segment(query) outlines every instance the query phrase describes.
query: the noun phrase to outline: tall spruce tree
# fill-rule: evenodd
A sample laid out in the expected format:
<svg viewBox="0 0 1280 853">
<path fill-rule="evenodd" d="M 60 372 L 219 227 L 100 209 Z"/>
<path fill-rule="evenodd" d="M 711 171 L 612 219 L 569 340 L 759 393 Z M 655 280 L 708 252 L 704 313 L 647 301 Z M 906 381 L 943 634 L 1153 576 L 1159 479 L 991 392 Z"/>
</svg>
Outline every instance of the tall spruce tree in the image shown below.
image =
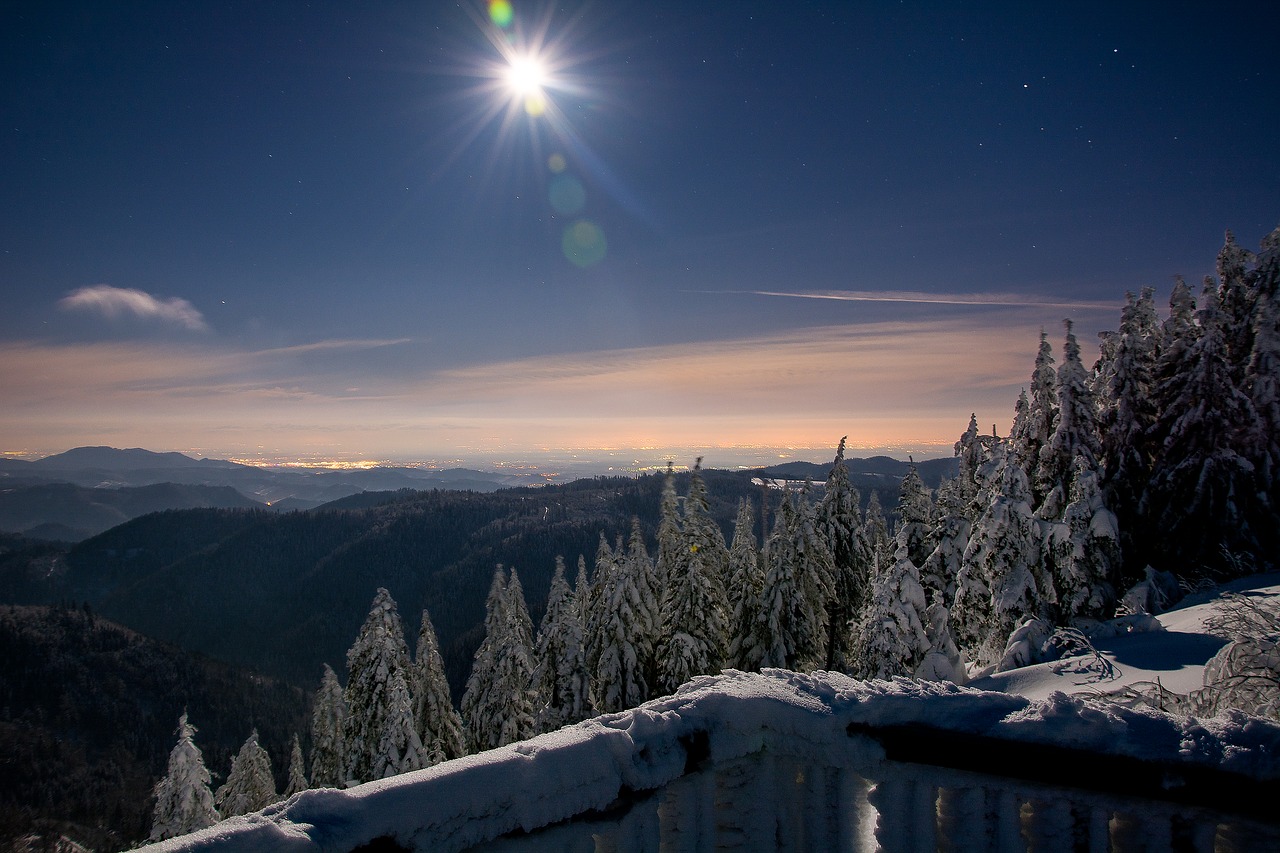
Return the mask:
<svg viewBox="0 0 1280 853">
<path fill-rule="evenodd" d="M 727 661 L 730 666 L 750 672 L 755 662 L 750 659 L 748 644 L 753 624 L 760 613 L 763 576 L 754 530 L 754 521 L 751 501 L 740 499 L 729 554 L 729 579 L 727 587 L 730 607 L 730 640 Z"/>
<path fill-rule="evenodd" d="M 535 643 L 534 658 L 537 663 L 534 677 L 542 703 L 537 715 L 537 726 L 540 731 L 551 731 L 586 718 L 590 710 L 585 654 L 585 637 L 576 598 L 566 579 L 563 557 L 557 556 L 546 608 Z"/>
<path fill-rule="evenodd" d="M 710 516 L 705 483 L 701 475 L 699 459 L 691 475 L 688 495 L 685 500 L 681 554 L 678 565 L 670 566 L 674 573 L 668 578 L 663 605 L 663 631 L 658 653 L 661 689 L 670 693 L 694 675 L 717 673 L 723 664 L 727 647 L 724 581 L 727 564 L 727 548 L 717 524 Z"/>
<path fill-rule="evenodd" d="M 870 599 L 858 629 L 858 673 L 863 678 L 890 678 L 896 676 L 912 676 L 931 648 L 926 631 L 928 606 L 917 568 L 910 559 L 905 545 L 899 544 L 894 561 L 873 579 Z"/>
<path fill-rule="evenodd" d="M 305 771 L 305 766 L 301 744 L 299 736 L 295 733 L 292 743 L 289 762 L 286 777 L 286 786 L 281 798 L 287 798 L 309 788 Z"/>
<path fill-rule="evenodd" d="M 436 634 L 428 610 L 423 609 L 412 674 L 411 692 L 413 700 L 413 715 L 417 736 L 422 748 L 424 766 L 433 766 L 444 761 L 462 757 L 466 749 L 461 718 L 453 705 Z"/>
<path fill-rule="evenodd" d="M 343 691 L 332 668 L 326 662 L 324 666 L 321 684 L 314 701 L 312 722 L 311 787 L 342 787 L 346 780 L 345 770 L 346 752 L 345 730 L 347 713 Z"/>
<path fill-rule="evenodd" d="M 1058 369 L 1057 383 L 1058 395 L 1057 416 L 1049 442 L 1040 449 L 1035 479 L 1045 490 L 1037 511 L 1038 517 L 1051 521 L 1060 521 L 1066 505 L 1076 458 L 1083 458 L 1092 471 L 1100 471 L 1101 449 L 1095 403 L 1090 387 L 1088 374 L 1082 362 L 1079 344 L 1074 334 L 1072 321 L 1066 320 L 1064 324 L 1066 331 L 1062 363 Z"/>
<path fill-rule="evenodd" d="M 461 711 L 470 752 L 478 752 L 499 747 L 531 737 L 535 732 L 536 695 L 533 680 L 531 624 L 518 577 L 513 569 L 509 579 L 500 565 L 496 570 L 486 604 L 485 637 L 475 655 L 472 671 L 463 696 Z"/>
<path fill-rule="evenodd" d="M 1157 568 L 1177 567 L 1190 574 L 1207 574 L 1229 567 L 1237 555 L 1268 559 L 1258 534 L 1275 520 L 1252 499 L 1257 491 L 1254 465 L 1244 449 L 1259 446 L 1259 420 L 1250 398 L 1236 386 L 1227 359 L 1216 289 L 1207 283 L 1197 315 L 1198 331 L 1189 345 L 1181 348 L 1178 365 L 1166 364 L 1167 373 L 1156 394 L 1164 404 L 1154 431 L 1163 439 L 1140 510 L 1150 535 L 1150 553 Z"/>
<path fill-rule="evenodd" d="M 599 652 L 591 679 L 594 706 L 598 712 L 613 712 L 637 706 L 647 698 L 650 690 L 645 673 L 645 663 L 650 656 L 653 616 L 644 595 L 645 569 L 643 563 L 647 561 L 637 523 L 633 528 L 633 546 L 629 557 L 615 562 L 606 574 L 601 599 L 601 618 L 598 625 L 599 634 L 595 642 Z"/>
<path fill-rule="evenodd" d="M 1050 442 L 1057 426 L 1059 407 L 1058 377 L 1054 367 L 1055 362 L 1046 332 L 1041 328 L 1038 350 L 1034 365 L 1024 417 L 1010 433 L 1010 452 L 1016 456 L 1024 469 L 1030 472 L 1034 504 L 1038 506 L 1053 486 L 1046 478 L 1048 472 L 1039 473 L 1040 457 L 1043 450 Z"/>
<path fill-rule="evenodd" d="M 233 760 L 226 781 L 215 793 L 214 802 L 220 814 L 226 817 L 256 812 L 277 801 L 278 797 L 268 755 L 258 742 L 258 734 L 255 728 Z"/>
<path fill-rule="evenodd" d="M 381 731 L 371 771 L 371 779 L 382 779 L 420 769 L 427 765 L 423 746 L 418 736 L 413 710 L 414 701 L 409 688 L 409 681 L 413 676 L 412 667 L 392 671 L 387 683 L 385 721 Z"/>
<path fill-rule="evenodd" d="M 1152 450 L 1149 437 L 1156 418 L 1156 410 L 1152 396 L 1155 377 L 1155 362 L 1159 331 L 1152 288 L 1146 286 L 1138 297 L 1128 293 L 1114 350 L 1104 402 L 1099 411 L 1099 424 L 1102 435 L 1104 502 L 1115 511 L 1119 524 L 1122 552 L 1133 555 L 1133 564 L 1125 577 L 1133 581 L 1144 567 L 1131 532 L 1138 524 L 1137 507 L 1150 473 Z"/>
<path fill-rule="evenodd" d="M 1032 498 L 1025 472 L 1015 458 L 1006 456 L 999 461 L 991 500 L 976 525 L 964 555 L 952 617 L 962 647 L 968 650 L 970 659 L 992 664 L 1000 659 L 1008 635 L 1027 617 L 1041 617 L 1043 608 L 1053 603 L 1053 588 L 1042 561 L 1040 528 L 1029 505 Z"/>
<path fill-rule="evenodd" d="M 403 730 L 405 714 L 412 715 L 412 705 L 407 705 L 410 663 L 401 620 L 394 600 L 385 588 L 379 588 L 365 622 L 347 655 L 348 679 L 344 695 L 347 711 L 344 731 L 346 754 L 344 770 L 346 781 L 362 782 L 380 778 L 391 768 L 421 766 L 421 756 L 386 754 L 384 749 L 411 750 L 414 742 L 398 734 Z"/>
<path fill-rule="evenodd" d="M 933 549 L 932 524 L 935 511 L 930 491 L 921 478 L 913 461 L 903 479 L 897 509 L 898 521 L 895 538 L 898 547 L 906 546 L 908 557 L 917 568 L 923 565 Z"/>
<path fill-rule="evenodd" d="M 832 594 L 828 600 L 826 618 L 827 629 L 825 669 L 847 672 L 852 659 L 850 623 L 859 619 L 868 594 L 873 560 L 869 546 L 863 534 L 860 516 L 860 495 L 852 485 L 845 459 L 846 436 L 840 440 L 818 512 L 818 523 L 831 555 L 832 565 Z"/>
<path fill-rule="evenodd" d="M 156 802 L 149 840 L 155 842 L 182 835 L 213 825 L 219 819 L 210 785 L 210 775 L 204 763 L 201 752 L 194 742 L 195 727 L 189 724 L 186 711 L 180 717 L 177 733 L 178 741 L 170 753 L 166 775 L 154 788 Z"/>
</svg>

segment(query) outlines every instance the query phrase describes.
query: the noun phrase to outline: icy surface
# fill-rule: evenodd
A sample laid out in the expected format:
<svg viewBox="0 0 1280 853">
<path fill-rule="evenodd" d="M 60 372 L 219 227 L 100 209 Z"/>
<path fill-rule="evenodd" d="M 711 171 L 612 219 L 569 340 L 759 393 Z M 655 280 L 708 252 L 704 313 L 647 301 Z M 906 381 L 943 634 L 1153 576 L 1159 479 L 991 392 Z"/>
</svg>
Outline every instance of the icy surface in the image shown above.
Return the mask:
<svg viewBox="0 0 1280 853">
<path fill-rule="evenodd" d="M 195 834 L 157 844 L 153 851 L 347 851 L 385 835 L 417 850 L 456 851 L 494 840 L 514 830 L 530 831 L 594 810 L 604 810 L 629 793 L 658 789 L 684 776 L 694 756 L 728 768 L 744 757 L 784 752 L 788 759 L 873 765 L 882 758 L 874 741 L 849 736 L 849 727 L 921 724 L 962 737 L 976 735 L 1070 747 L 1161 762 L 1179 762 L 1225 769 L 1258 780 L 1280 780 L 1280 726 L 1237 715 L 1203 721 L 1108 705 L 1058 692 L 1039 702 L 1021 696 L 911 680 L 861 682 L 833 673 L 802 674 L 770 669 L 757 675 L 732 671 L 693 680 L 676 693 L 628 711 L 603 716 L 531 740 L 344 791 L 305 791 L 256 815 L 233 818 Z"/>
</svg>

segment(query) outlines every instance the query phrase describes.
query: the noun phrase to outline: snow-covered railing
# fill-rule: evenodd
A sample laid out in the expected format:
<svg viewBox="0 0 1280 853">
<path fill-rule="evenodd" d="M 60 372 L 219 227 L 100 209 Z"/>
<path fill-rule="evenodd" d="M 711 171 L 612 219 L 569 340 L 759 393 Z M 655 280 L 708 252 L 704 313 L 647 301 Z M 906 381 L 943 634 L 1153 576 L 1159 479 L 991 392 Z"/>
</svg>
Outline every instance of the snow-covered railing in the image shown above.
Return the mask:
<svg viewBox="0 0 1280 853">
<path fill-rule="evenodd" d="M 731 672 L 695 680 L 673 695 L 524 742 L 345 791 L 328 789 L 304 792 L 265 810 L 147 849 L 207 853 L 376 849 L 549 851 L 605 849 L 627 851 L 758 849 L 839 850 L 1026 849 L 1129 849 L 1125 842 L 1168 839 L 1168 849 L 1280 849 L 1280 828 L 1270 814 L 1249 814 L 1248 803 L 1280 802 L 1280 726 L 1239 715 L 1200 721 L 1055 695 L 1046 701 L 914 681 L 860 682 L 827 672 L 810 675 L 774 670 L 758 674 Z"/>
</svg>

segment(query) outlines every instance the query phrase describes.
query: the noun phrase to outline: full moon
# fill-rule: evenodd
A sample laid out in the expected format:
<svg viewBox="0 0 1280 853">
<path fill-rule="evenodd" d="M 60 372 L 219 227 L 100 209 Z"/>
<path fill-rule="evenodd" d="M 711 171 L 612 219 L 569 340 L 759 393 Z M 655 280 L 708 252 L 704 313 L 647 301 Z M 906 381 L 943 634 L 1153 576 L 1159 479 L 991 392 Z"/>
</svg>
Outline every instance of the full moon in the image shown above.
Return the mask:
<svg viewBox="0 0 1280 853">
<path fill-rule="evenodd" d="M 508 85 L 515 94 L 523 96 L 529 96 L 538 94 L 546 82 L 546 73 L 540 62 L 533 57 L 512 57 L 506 73 L 506 80 Z"/>
</svg>

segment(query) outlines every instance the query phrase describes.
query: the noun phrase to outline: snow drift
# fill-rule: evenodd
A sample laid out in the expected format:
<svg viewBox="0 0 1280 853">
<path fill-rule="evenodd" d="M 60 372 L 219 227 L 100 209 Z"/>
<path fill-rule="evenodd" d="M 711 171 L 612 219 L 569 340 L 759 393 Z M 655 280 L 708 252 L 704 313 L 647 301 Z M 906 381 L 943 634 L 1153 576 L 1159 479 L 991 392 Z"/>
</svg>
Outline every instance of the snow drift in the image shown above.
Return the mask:
<svg viewBox="0 0 1280 853">
<path fill-rule="evenodd" d="M 348 790 L 323 789 L 303 792 L 258 814 L 232 818 L 210 828 L 147 848 L 159 851 L 348 851 L 379 838 L 391 838 L 410 850 L 459 851 L 516 832 L 528 832 L 590 812 L 604 811 L 673 782 L 701 765 L 723 763 L 765 752 L 874 767 L 903 742 L 928 743 L 929 736 L 971 746 L 979 759 L 991 744 L 1074 751 L 1086 762 L 1117 760 L 1152 769 L 1159 785 L 1191 791 L 1249 789 L 1254 797 L 1273 802 L 1280 791 L 1280 726 L 1236 713 L 1205 721 L 1125 708 L 1058 693 L 1041 702 L 1006 694 L 907 680 L 860 682 L 838 674 L 768 670 L 757 675 L 733 671 L 695 679 L 673 694 L 631 710 L 599 717 L 527 741 Z"/>
</svg>

